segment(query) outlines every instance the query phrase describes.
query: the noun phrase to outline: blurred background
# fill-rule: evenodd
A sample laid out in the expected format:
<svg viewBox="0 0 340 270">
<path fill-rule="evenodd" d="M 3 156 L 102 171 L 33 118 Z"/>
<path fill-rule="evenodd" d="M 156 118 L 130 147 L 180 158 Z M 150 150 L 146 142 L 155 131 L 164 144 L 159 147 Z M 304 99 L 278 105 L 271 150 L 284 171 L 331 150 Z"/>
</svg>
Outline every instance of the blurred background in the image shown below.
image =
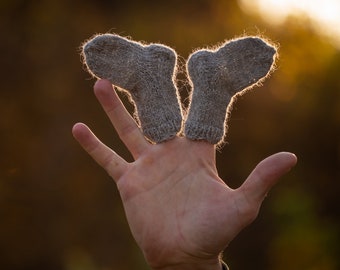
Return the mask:
<svg viewBox="0 0 340 270">
<path fill-rule="evenodd" d="M 105 172 L 90 159 L 71 136 L 72 125 L 79 121 L 87 123 L 101 139 L 125 158 L 132 161 L 131 157 L 118 138 L 92 92 L 94 81 L 84 69 L 79 53 L 82 42 L 97 33 L 117 33 L 139 41 L 164 43 L 173 48 L 181 55 L 180 64 L 185 66 L 185 60 L 195 48 L 209 46 L 242 35 L 263 35 L 280 44 L 280 57 L 276 72 L 261 87 L 240 97 L 234 105 L 226 146 L 216 154 L 220 176 L 233 188 L 238 187 L 258 162 L 267 156 L 279 151 L 292 151 L 300 158 L 298 164 L 268 195 L 258 219 L 232 242 L 225 252 L 224 259 L 232 269 L 293 270 L 340 270 L 340 28 L 340 4 L 338 0 L 309 1 L 249 0 L 230 1 L 226 0 L 119 1 L 101 0 L 0 0 L 1 55 L 0 128 L 0 269 L 17 270 L 44 269 L 55 270 L 106 270 L 149 269 L 130 234 L 115 185 Z M 179 90 L 184 101 L 188 95 L 189 86 L 181 82 Z M 123 96 L 129 110 L 134 110 Z"/>
</svg>

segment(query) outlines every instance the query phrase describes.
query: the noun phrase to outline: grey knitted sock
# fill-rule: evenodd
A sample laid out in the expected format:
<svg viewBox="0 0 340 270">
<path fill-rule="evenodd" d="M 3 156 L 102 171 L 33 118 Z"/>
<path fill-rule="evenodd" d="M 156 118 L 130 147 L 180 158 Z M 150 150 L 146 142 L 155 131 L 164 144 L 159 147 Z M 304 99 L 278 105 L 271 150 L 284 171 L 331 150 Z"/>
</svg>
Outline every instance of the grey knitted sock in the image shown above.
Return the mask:
<svg viewBox="0 0 340 270">
<path fill-rule="evenodd" d="M 268 74 L 273 65 L 276 49 L 259 38 L 255 37 L 248 37 L 229 41 L 215 51 L 207 50 L 200 50 L 190 55 L 187 64 L 187 71 L 193 86 L 193 90 L 184 132 L 187 138 L 195 140 L 205 140 L 212 144 L 217 144 L 223 142 L 226 130 L 227 114 L 227 109 L 233 95 L 257 83 Z"/>
<path fill-rule="evenodd" d="M 168 47 L 158 44 L 144 45 L 113 34 L 97 35 L 83 46 L 83 55 L 87 66 L 90 73 L 96 77 L 107 79 L 114 85 L 127 91 L 131 94 L 143 133 L 149 139 L 157 143 L 167 140 L 173 137 L 180 131 L 182 124 L 182 112 L 177 89 L 174 83 L 174 79 L 177 57 L 175 51 Z"/>
</svg>

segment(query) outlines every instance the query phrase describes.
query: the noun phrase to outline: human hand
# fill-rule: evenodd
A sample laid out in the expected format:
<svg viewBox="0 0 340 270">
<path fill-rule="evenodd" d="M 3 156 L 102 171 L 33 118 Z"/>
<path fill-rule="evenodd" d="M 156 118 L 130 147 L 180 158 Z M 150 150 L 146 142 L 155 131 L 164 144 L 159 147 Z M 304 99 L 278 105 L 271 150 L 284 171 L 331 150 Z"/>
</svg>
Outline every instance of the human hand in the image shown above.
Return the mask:
<svg viewBox="0 0 340 270">
<path fill-rule="evenodd" d="M 99 140 L 86 125 L 79 123 L 74 126 L 72 131 L 75 138 L 94 160 L 107 171 L 116 183 L 119 190 L 130 228 L 135 239 L 144 254 L 146 260 L 152 269 L 221 269 L 219 256 L 237 234 L 256 218 L 261 204 L 267 193 L 280 177 L 289 171 L 296 163 L 297 159 L 294 154 L 283 152 L 273 155 L 260 162 L 241 186 L 236 189 L 231 189 L 219 178 L 215 164 L 215 146 L 203 141 L 193 141 L 183 137 L 176 137 L 168 141 L 158 144 L 151 144 L 146 140 L 133 119 L 126 110 L 113 89 L 111 83 L 105 80 L 98 80 L 94 88 L 95 94 L 123 142 L 134 157 L 134 162 L 128 163 Z"/>
</svg>

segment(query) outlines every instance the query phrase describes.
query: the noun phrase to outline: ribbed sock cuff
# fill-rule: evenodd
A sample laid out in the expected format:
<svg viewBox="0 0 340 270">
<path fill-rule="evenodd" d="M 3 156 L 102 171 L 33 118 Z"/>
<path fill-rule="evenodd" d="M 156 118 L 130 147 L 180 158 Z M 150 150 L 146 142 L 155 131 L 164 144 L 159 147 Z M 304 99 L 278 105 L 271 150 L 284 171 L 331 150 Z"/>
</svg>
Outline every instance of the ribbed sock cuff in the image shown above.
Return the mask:
<svg viewBox="0 0 340 270">
<path fill-rule="evenodd" d="M 143 132 L 146 137 L 151 138 L 154 142 L 158 143 L 171 139 L 177 135 L 181 129 L 181 119 L 177 120 L 170 120 L 161 124 L 157 126 L 153 124 L 148 127 L 148 126 L 144 127 L 143 125 L 142 130 Z"/>
<path fill-rule="evenodd" d="M 212 126 L 205 126 L 201 124 L 197 123 L 186 123 L 185 128 L 185 136 L 190 139 L 193 140 L 205 140 L 212 144 L 216 144 L 220 142 L 224 135 L 224 129 L 219 128 Z"/>
</svg>

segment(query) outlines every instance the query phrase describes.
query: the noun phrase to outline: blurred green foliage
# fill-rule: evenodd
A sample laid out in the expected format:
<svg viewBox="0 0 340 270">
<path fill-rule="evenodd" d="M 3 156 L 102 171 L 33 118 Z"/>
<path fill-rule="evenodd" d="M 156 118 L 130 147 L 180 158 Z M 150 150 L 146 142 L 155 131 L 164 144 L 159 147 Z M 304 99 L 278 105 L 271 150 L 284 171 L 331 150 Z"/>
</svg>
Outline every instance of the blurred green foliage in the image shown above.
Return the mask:
<svg viewBox="0 0 340 270">
<path fill-rule="evenodd" d="M 83 151 L 71 137 L 71 126 L 78 121 L 84 121 L 92 127 L 100 138 L 124 157 L 132 160 L 109 123 L 91 91 L 94 82 L 84 70 L 79 54 L 81 43 L 96 33 L 113 32 L 148 42 L 162 42 L 172 47 L 181 55 L 180 64 L 184 66 L 186 58 L 193 49 L 215 44 L 242 34 L 262 34 L 280 44 L 280 57 L 276 71 L 262 87 L 239 98 L 234 105 L 226 146 L 216 155 L 220 176 L 232 187 L 239 186 L 258 161 L 270 154 L 283 150 L 295 152 L 300 160 L 297 166 L 269 195 L 256 222 L 241 233 L 225 252 L 225 259 L 232 269 L 278 269 L 335 270 L 340 268 L 339 248 L 340 218 L 340 52 L 327 41 L 316 35 L 308 25 L 299 23 L 298 19 L 288 21 L 279 27 L 266 24 L 259 17 L 243 13 L 236 1 L 218 0 L 159 1 L 59 0 L 0 0 L 1 59 L 0 126 L 0 269 L 17 270 L 21 269 L 102 270 L 148 269 L 141 253 L 131 237 L 114 183 Z M 180 83 L 180 91 L 184 101 L 190 89 L 186 83 Z M 133 110 L 124 98 L 128 108 Z"/>
</svg>

